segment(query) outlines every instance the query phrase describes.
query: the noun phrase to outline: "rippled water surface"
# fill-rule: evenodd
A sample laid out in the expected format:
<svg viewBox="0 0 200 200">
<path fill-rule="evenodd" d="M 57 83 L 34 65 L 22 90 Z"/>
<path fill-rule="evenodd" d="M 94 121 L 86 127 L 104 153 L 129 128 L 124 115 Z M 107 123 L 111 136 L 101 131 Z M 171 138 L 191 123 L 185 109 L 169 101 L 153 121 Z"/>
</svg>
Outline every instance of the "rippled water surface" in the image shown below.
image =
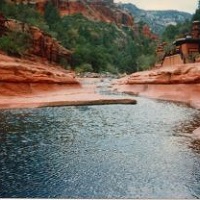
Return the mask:
<svg viewBox="0 0 200 200">
<path fill-rule="evenodd" d="M 190 137 L 191 132 L 200 125 L 200 111 L 195 110 L 184 106 L 166 102 L 137 98 L 138 105 L 119 105 L 45 108 L 0 111 L 0 197 L 45 197 L 84 198 L 200 198 L 200 154 L 198 142 L 194 142 Z"/>
</svg>

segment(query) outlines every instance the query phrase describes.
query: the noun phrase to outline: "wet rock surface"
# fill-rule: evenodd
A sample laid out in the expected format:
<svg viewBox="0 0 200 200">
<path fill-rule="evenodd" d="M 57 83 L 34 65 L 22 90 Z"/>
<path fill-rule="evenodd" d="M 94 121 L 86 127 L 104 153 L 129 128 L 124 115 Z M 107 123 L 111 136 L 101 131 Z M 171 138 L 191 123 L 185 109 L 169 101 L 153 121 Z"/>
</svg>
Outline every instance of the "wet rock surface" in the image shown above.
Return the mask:
<svg viewBox="0 0 200 200">
<path fill-rule="evenodd" d="M 114 89 L 115 89 L 121 92 L 125 92 L 130 94 L 144 96 L 158 99 L 167 100 L 186 103 L 191 106 L 200 109 L 200 67 L 199 63 L 193 63 L 195 64 L 180 65 L 168 67 L 164 67 L 152 70 L 134 73 L 119 80 L 114 84 Z"/>
</svg>

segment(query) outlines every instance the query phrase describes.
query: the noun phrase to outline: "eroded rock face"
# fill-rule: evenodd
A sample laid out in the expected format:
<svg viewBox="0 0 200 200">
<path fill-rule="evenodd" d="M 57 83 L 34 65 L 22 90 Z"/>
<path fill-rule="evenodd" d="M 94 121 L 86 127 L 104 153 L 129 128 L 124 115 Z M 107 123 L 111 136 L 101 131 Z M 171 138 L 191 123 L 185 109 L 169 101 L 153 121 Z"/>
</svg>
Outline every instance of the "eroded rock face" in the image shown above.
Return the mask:
<svg viewBox="0 0 200 200">
<path fill-rule="evenodd" d="M 90 19 L 95 20 L 111 23 L 114 23 L 118 25 L 123 25 L 131 27 L 133 27 L 134 23 L 134 19 L 133 18 L 130 14 L 123 10 L 118 8 L 116 4 L 111 0 L 34 0 L 30 1 L 26 0 L 15 0 L 16 3 L 22 2 L 26 4 L 28 3 L 30 4 L 34 4 L 39 12 L 44 13 L 45 8 L 46 4 L 50 1 L 57 7 L 59 11 L 62 16 L 71 15 L 79 13 L 81 13 L 86 17 Z M 12 3 L 14 2 L 10 0 L 9 0 L 6 1 Z"/>
<path fill-rule="evenodd" d="M 63 69 L 57 66 L 41 64 L 40 62 L 34 62 L 27 60 L 15 58 L 10 57 L 6 55 L 0 54 L 0 82 L 3 83 L 47 83 L 68 84 L 76 84 L 78 83 L 74 77 L 75 77 L 74 73 Z"/>
<path fill-rule="evenodd" d="M 78 81 L 74 77 L 76 76 L 72 72 L 65 70 L 61 67 L 50 64 L 46 61 L 54 62 L 58 62 L 62 59 L 65 59 L 69 61 L 72 53 L 68 50 L 61 46 L 58 41 L 53 38 L 36 27 L 30 26 L 24 23 L 14 20 L 10 19 L 6 19 L 3 15 L 0 15 L 0 36 L 6 34 L 11 31 L 20 32 L 26 33 L 30 35 L 31 40 L 31 44 L 29 49 L 27 50 L 26 55 L 28 55 L 29 60 L 21 59 L 17 58 L 13 58 L 3 54 L 3 52 L 0 52 L 0 96 L 15 96 L 27 94 L 32 94 L 39 91 L 52 91 L 58 88 L 54 85 L 69 84 L 78 84 Z"/>
<path fill-rule="evenodd" d="M 28 51 L 32 54 L 45 58 L 51 62 L 58 62 L 63 59 L 68 60 L 66 61 L 70 62 L 72 53 L 72 51 L 66 49 L 61 45 L 60 45 L 58 41 L 50 36 L 50 35 L 45 33 L 36 27 L 31 26 L 30 28 L 29 26 L 29 32 L 31 35 L 32 42 L 32 46 L 30 50 Z"/>
<path fill-rule="evenodd" d="M 183 84 L 200 83 L 200 65 L 196 63 L 197 64 L 177 65 L 169 67 L 163 67 L 159 69 L 152 70 L 134 73 L 127 77 L 124 81 L 124 83 L 129 84 Z"/>
<path fill-rule="evenodd" d="M 62 16 L 71 15 L 79 13 L 83 14 L 86 17 L 92 20 L 96 20 L 105 22 L 110 23 L 114 23 L 118 25 L 122 25 L 132 27 L 134 26 L 134 20 L 132 16 L 126 12 L 118 8 L 117 8 L 116 4 L 115 4 L 111 2 L 98 1 L 98 0 L 94 1 L 84 0 L 71 0 L 65 1 L 59 0 L 52 0 L 52 2 L 58 9 L 61 15 Z M 38 1 L 36 0 L 36 6 L 38 10 L 42 13 L 44 12 L 45 6 L 47 2 L 47 0 Z"/>
<path fill-rule="evenodd" d="M 84 3 L 84 1 L 76 1 L 72 2 L 69 2 L 65 5 L 61 7 L 60 11 L 62 15 L 70 15 L 78 13 L 81 13 L 86 17 L 90 19 L 97 20 L 109 23 L 114 23 L 118 25 L 123 25 L 131 27 L 135 24 L 134 23 L 133 17 L 126 12 L 122 11 L 122 10 L 117 8 L 114 4 L 112 5 L 107 5 L 104 3 L 101 4 L 96 2 Z"/>
</svg>

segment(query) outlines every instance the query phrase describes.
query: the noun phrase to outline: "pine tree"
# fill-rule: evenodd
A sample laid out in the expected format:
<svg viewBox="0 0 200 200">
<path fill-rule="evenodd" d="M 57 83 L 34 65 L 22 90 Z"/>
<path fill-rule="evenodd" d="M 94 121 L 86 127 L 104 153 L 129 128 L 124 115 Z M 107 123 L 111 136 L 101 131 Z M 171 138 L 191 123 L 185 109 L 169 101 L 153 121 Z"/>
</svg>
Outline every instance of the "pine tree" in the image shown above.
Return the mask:
<svg viewBox="0 0 200 200">
<path fill-rule="evenodd" d="M 195 13 L 192 18 L 192 21 L 196 21 L 196 20 L 200 21 L 200 0 L 198 2 L 198 7 L 195 12 Z"/>
<path fill-rule="evenodd" d="M 45 8 L 44 17 L 46 21 L 50 28 L 55 24 L 59 22 L 61 20 L 58 9 L 50 2 L 48 2 Z"/>
</svg>

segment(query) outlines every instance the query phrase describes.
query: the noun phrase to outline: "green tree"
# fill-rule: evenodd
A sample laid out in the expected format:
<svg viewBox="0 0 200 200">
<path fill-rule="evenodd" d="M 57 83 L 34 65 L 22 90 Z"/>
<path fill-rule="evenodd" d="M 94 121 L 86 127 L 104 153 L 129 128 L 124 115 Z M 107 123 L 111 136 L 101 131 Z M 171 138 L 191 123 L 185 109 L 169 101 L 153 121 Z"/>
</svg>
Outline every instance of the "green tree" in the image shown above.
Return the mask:
<svg viewBox="0 0 200 200">
<path fill-rule="evenodd" d="M 173 25 L 169 25 L 165 30 L 163 34 L 163 38 L 168 41 L 170 41 L 174 40 L 177 35 L 178 35 L 179 31 L 178 32 L 178 27 Z"/>
<path fill-rule="evenodd" d="M 8 18 L 12 18 L 23 22 L 32 25 L 36 26 L 44 30 L 45 31 L 49 31 L 48 27 L 42 15 L 38 12 L 37 12 L 35 8 L 29 5 L 21 4 L 23 3 L 17 4 L 13 4 L 5 3 L 5 2 L 1 0 L 0 11 L 1 12 Z"/>
<path fill-rule="evenodd" d="M 2 10 L 2 9 L 5 5 L 5 1 L 3 0 L 1 0 L 0 3 L 0 10 Z"/>
<path fill-rule="evenodd" d="M 144 54 L 140 55 L 137 59 L 137 62 L 138 70 L 145 70 L 149 69 L 154 66 L 155 62 L 156 62 L 155 55 L 145 55 Z"/>
<path fill-rule="evenodd" d="M 195 12 L 195 13 L 192 18 L 192 21 L 196 21 L 196 20 L 200 21 L 200 9 L 197 9 Z"/>
<path fill-rule="evenodd" d="M 45 8 L 44 14 L 44 18 L 49 26 L 51 30 L 52 28 L 53 30 L 53 26 L 57 23 L 60 23 L 61 20 L 58 9 L 50 2 L 48 2 Z"/>
</svg>

